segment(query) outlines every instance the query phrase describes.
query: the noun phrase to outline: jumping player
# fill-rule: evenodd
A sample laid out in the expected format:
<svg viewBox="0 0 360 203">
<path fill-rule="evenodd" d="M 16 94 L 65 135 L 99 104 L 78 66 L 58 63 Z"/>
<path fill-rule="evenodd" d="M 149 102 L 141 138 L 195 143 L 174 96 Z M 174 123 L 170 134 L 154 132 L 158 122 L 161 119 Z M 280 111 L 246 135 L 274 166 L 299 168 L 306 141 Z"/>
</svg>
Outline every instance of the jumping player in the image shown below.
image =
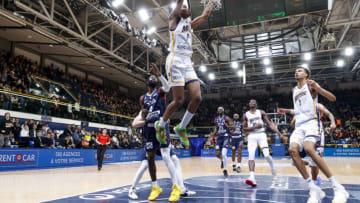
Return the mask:
<svg viewBox="0 0 360 203">
<path fill-rule="evenodd" d="M 232 147 L 232 153 L 233 171 L 237 171 L 237 173 L 240 173 L 241 171 L 241 167 L 242 151 L 243 145 L 242 128 L 242 124 L 240 120 L 239 114 L 234 114 L 233 117 L 233 124 L 234 128 L 232 132 L 232 141 L 231 139 Z M 238 153 L 237 162 L 235 162 L 236 154 L 236 150 Z"/>
<path fill-rule="evenodd" d="M 306 181 L 310 190 L 310 196 L 308 200 L 309 203 L 316 202 L 320 202 L 325 196 L 325 194 L 320 187 L 316 186 L 311 179 L 299 154 L 302 149 L 306 152 L 330 181 L 334 190 L 334 196 L 333 203 L 346 202 L 349 196 L 349 195 L 343 186 L 336 181 L 326 163 L 316 151 L 315 149 L 315 145 L 320 139 L 321 134 L 320 125 L 320 119 L 318 103 L 318 93 L 331 101 L 336 101 L 336 97 L 330 92 L 322 88 L 319 84 L 314 81 L 309 79 L 311 73 L 309 68 L 305 66 L 298 66 L 295 73 L 295 78 L 297 81 L 297 86 L 293 88 L 293 97 L 294 109 L 292 113 L 295 115 L 296 120 L 295 125 L 295 129 L 290 138 L 290 145 L 289 152 L 297 169 Z M 279 110 L 279 113 L 290 113 L 292 110 L 286 109 L 283 111 Z"/>
<path fill-rule="evenodd" d="M 152 181 L 152 191 L 148 199 L 149 200 L 155 200 L 159 196 L 162 191 L 156 180 L 156 173 L 155 158 L 156 152 L 160 147 L 161 154 L 164 161 L 168 169 L 173 183 L 172 192 L 169 198 L 169 202 L 178 201 L 182 192 L 186 190 L 184 184 L 183 186 L 183 181 L 179 181 L 180 179 L 176 173 L 176 169 L 173 162 L 170 157 L 170 146 L 169 131 L 161 133 L 160 137 L 164 141 L 159 142 L 156 135 L 155 122 L 158 121 L 163 114 L 165 110 L 166 106 L 166 102 L 165 93 L 169 91 L 169 87 L 167 81 L 161 74 L 155 64 L 152 64 L 152 72 L 156 75 L 151 75 L 148 80 L 148 89 L 147 93 L 140 97 L 140 102 L 142 109 L 142 113 L 147 112 L 145 117 L 143 114 L 144 119 L 146 123 L 143 128 L 143 133 L 146 140 L 145 146 L 147 153 L 148 166 L 150 174 Z M 157 88 L 158 77 L 162 85 L 162 88 Z M 168 128 L 168 124 L 164 127 Z"/>
<path fill-rule="evenodd" d="M 245 132 L 249 134 L 248 137 L 248 141 L 249 161 L 248 161 L 250 173 L 250 177 L 246 180 L 246 184 L 255 187 L 257 186 L 255 178 L 255 172 L 254 174 L 255 164 L 255 152 L 258 145 L 259 145 L 263 153 L 266 160 L 269 164 L 271 169 L 272 174 L 275 178 L 276 172 L 273 161 L 272 157 L 270 156 L 268 144 L 267 139 L 267 135 L 265 134 L 264 121 L 268 125 L 271 130 L 276 133 L 282 137 L 282 135 L 274 124 L 270 122 L 264 110 L 257 110 L 257 103 L 255 99 L 251 99 L 249 103 L 250 110 L 246 112 L 243 116 L 243 128 Z"/>
<path fill-rule="evenodd" d="M 168 106 L 160 121 L 156 122 L 155 124 L 157 132 L 157 136 L 160 143 L 164 143 L 167 141 L 161 138 L 161 134 L 164 134 L 166 122 L 178 108 L 182 106 L 184 102 L 184 89 L 187 88 L 191 97 L 191 100 L 183 117 L 180 124 L 173 128 L 175 132 L 180 139 L 184 146 L 189 147 L 189 141 L 187 137 L 187 133 L 186 128 L 200 104 L 202 100 L 200 85 L 200 83 L 192 64 L 191 57 L 193 52 L 192 47 L 192 30 L 198 26 L 207 19 L 211 12 L 214 2 L 211 1 L 206 7 L 201 15 L 191 21 L 190 16 L 192 15 L 186 5 L 183 5 L 184 0 L 177 0 L 175 8 L 169 17 L 170 40 L 169 49 L 170 52 L 166 60 L 166 69 L 169 85 L 172 89 L 174 99 Z"/>
<path fill-rule="evenodd" d="M 212 133 L 212 136 L 217 135 L 216 148 L 216 157 L 220 159 L 221 161 L 221 169 L 223 169 L 223 173 L 225 178 L 228 178 L 227 165 L 227 151 L 229 147 L 230 149 L 231 140 L 230 133 L 230 129 L 233 125 L 231 120 L 228 116 L 224 115 L 224 108 L 222 107 L 218 107 L 217 111 L 218 115 L 215 119 L 216 128 L 215 132 Z"/>
</svg>

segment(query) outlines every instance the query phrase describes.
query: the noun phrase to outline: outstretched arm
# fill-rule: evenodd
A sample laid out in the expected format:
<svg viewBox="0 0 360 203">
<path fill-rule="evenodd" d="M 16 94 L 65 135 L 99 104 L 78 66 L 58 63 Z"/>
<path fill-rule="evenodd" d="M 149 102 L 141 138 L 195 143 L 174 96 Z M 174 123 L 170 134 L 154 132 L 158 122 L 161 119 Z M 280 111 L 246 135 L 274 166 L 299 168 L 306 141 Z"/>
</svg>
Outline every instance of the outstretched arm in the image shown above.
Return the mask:
<svg viewBox="0 0 360 203">
<path fill-rule="evenodd" d="M 262 110 L 261 112 L 263 120 L 270 128 L 273 132 L 277 133 L 280 137 L 283 137 L 281 133 L 273 123 L 269 121 L 269 120 L 265 112 Z"/>
<path fill-rule="evenodd" d="M 165 78 L 160 72 L 156 64 L 152 63 L 151 66 L 151 72 L 157 76 L 162 85 L 162 86 L 161 90 L 166 93 L 168 93 L 170 91 L 170 87 L 167 80 Z"/>
<path fill-rule="evenodd" d="M 278 110 L 277 110 L 279 114 L 294 114 L 294 110 L 292 109 L 278 108 Z"/>
<path fill-rule="evenodd" d="M 202 14 L 194 19 L 191 23 L 191 28 L 193 29 L 195 28 L 204 22 L 209 16 L 212 10 L 214 3 L 214 1 L 210 1 L 210 3 L 208 3 Z"/>
</svg>

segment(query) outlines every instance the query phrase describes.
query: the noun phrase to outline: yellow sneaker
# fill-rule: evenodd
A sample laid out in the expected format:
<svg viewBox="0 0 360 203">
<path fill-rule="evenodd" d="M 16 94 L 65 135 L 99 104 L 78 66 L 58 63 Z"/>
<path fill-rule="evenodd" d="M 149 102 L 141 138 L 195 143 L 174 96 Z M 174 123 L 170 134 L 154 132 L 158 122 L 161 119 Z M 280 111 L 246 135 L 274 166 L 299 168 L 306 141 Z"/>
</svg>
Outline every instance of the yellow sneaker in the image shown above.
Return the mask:
<svg viewBox="0 0 360 203">
<path fill-rule="evenodd" d="M 177 202 L 179 199 L 182 192 L 180 188 L 175 184 L 174 184 L 172 188 L 172 192 L 168 200 L 170 201 L 168 202 Z"/>
<path fill-rule="evenodd" d="M 152 185 L 152 190 L 148 198 L 149 201 L 156 200 L 158 197 L 162 192 L 162 187 L 161 189 L 158 185 L 158 187 L 154 185 Z"/>
</svg>

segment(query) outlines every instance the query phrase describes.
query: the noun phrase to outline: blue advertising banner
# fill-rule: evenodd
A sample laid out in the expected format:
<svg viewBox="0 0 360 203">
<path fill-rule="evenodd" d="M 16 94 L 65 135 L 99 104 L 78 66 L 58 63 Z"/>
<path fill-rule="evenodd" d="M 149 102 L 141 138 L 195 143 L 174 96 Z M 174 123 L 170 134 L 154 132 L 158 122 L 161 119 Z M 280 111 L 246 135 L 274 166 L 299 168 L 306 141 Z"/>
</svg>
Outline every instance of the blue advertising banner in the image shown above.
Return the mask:
<svg viewBox="0 0 360 203">
<path fill-rule="evenodd" d="M 325 148 L 324 151 L 324 156 L 332 156 L 349 157 L 360 157 L 360 148 Z"/>
<path fill-rule="evenodd" d="M 201 156 L 204 157 L 215 157 L 216 153 L 216 150 L 214 149 L 202 149 L 201 152 Z M 242 157 L 248 157 L 248 150 L 246 149 L 242 149 Z M 227 156 L 230 157 L 232 156 L 232 151 L 230 148 L 227 153 Z M 258 150 L 256 150 L 255 155 L 255 157 L 258 157 Z M 237 151 L 236 154 L 237 156 Z"/>
<path fill-rule="evenodd" d="M 45 149 L 9 149 L 7 150 L 0 150 L 0 170 L 6 170 L 26 168 L 60 167 L 68 166 L 85 165 L 93 165 L 97 164 L 97 150 L 75 149 L 67 150 Z M 107 150 L 104 156 L 104 163 L 124 162 L 135 161 L 140 161 L 143 150 Z M 191 157 L 191 150 L 184 150 L 176 149 L 175 152 L 179 158 L 187 157 Z"/>
</svg>

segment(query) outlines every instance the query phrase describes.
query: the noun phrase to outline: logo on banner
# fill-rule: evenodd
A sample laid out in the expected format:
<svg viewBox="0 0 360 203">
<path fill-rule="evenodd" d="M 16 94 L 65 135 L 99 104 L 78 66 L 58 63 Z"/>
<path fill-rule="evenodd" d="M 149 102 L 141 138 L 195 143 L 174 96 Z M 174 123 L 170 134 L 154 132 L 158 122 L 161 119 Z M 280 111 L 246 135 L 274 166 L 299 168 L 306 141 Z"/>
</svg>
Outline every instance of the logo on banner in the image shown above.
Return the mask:
<svg viewBox="0 0 360 203">
<path fill-rule="evenodd" d="M 102 160 L 106 160 L 110 161 L 114 159 L 114 153 L 112 152 L 106 152 L 104 155 L 104 159 Z M 97 159 L 97 153 L 95 153 L 95 157 L 94 157 L 96 161 Z"/>
<path fill-rule="evenodd" d="M 8 154 L 9 151 L 5 151 L 0 153 L 0 164 L 31 164 L 36 162 L 36 153 L 31 152 L 27 152 L 19 153 L 10 151 Z"/>
<path fill-rule="evenodd" d="M 52 118 L 47 116 L 41 116 L 41 120 L 43 121 L 50 122 L 52 121 Z"/>
</svg>

